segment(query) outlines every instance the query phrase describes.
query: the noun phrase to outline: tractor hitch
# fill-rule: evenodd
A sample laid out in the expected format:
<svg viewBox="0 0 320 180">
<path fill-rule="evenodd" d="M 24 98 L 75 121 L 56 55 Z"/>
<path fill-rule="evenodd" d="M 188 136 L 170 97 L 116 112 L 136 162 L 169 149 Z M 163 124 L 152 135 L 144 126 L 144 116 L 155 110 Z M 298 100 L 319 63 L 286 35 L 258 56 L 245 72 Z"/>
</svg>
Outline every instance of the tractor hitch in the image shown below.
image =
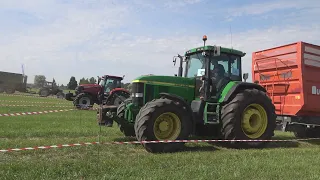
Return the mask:
<svg viewBox="0 0 320 180">
<path fill-rule="evenodd" d="M 99 125 L 102 126 L 112 127 L 113 123 L 113 121 L 119 122 L 116 115 L 117 107 L 118 106 L 110 105 L 105 105 L 103 106 L 98 108 L 97 115 L 97 120 Z"/>
</svg>

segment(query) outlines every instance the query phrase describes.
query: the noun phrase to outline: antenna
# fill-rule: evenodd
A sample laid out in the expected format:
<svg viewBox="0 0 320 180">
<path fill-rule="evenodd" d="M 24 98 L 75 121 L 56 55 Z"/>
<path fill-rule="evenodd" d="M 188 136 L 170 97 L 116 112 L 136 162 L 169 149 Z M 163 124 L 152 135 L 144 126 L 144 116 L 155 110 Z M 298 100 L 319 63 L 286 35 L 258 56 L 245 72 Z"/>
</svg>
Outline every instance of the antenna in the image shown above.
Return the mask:
<svg viewBox="0 0 320 180">
<path fill-rule="evenodd" d="M 230 26 L 230 30 L 231 42 L 231 49 L 233 49 L 232 40 L 232 33 L 231 24 Z"/>
<path fill-rule="evenodd" d="M 25 76 L 24 69 L 24 64 L 21 64 L 22 71 L 23 77 Z"/>
</svg>

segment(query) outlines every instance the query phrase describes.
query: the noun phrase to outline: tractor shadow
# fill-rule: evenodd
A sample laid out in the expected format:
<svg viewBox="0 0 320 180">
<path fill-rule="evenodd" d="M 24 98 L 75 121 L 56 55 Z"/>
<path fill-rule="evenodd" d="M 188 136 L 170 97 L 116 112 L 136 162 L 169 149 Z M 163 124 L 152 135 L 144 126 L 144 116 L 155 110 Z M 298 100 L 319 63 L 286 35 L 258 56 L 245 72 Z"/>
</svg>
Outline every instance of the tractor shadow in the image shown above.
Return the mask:
<svg viewBox="0 0 320 180">
<path fill-rule="evenodd" d="M 281 137 L 276 137 L 272 139 L 275 140 L 289 140 L 287 141 L 280 141 L 268 142 L 266 146 L 262 148 L 265 149 L 269 149 L 288 148 L 296 148 L 302 146 L 306 144 L 320 145 L 320 141 L 318 138 L 317 140 L 299 141 L 295 140 L 295 138 L 284 136 L 279 136 Z M 174 152 L 194 152 L 215 151 L 219 150 L 226 149 L 226 146 L 221 142 L 208 142 L 192 143 L 193 142 L 185 144 L 184 148 L 180 150 Z M 122 137 L 118 138 L 115 138 L 114 141 L 123 142 L 137 141 L 138 140 L 134 137 Z M 216 140 L 211 137 L 205 137 L 193 136 L 188 139 L 190 140 Z M 140 146 L 142 145 L 138 143 L 136 144 L 131 144 L 135 146 Z M 247 149 L 237 149 L 240 150 L 249 150 Z"/>
<path fill-rule="evenodd" d="M 265 147 L 262 148 L 264 149 L 269 149 L 286 148 L 296 148 L 300 146 L 303 141 L 297 141 L 293 140 L 294 141 L 282 141 L 275 142 L 277 141 L 272 142 L 268 142 Z M 223 142 L 207 142 L 207 144 L 209 144 L 217 148 L 217 150 L 221 149 L 225 149 L 226 147 Z M 189 139 L 198 140 L 202 139 L 211 140 L 217 140 L 216 138 L 208 137 L 200 137 L 194 136 Z M 293 138 L 287 137 L 277 137 L 273 139 L 276 140 L 292 140 L 292 139 Z M 320 140 L 315 140 L 312 142 L 316 142 L 320 144 Z M 240 150 L 247 150 L 245 149 L 237 149 Z M 308 143 L 311 143 L 311 141 L 308 141 Z"/>
<path fill-rule="evenodd" d="M 185 152 L 192 152 L 211 151 L 220 150 L 212 146 L 208 145 L 204 146 L 198 145 L 194 143 L 193 144 L 192 146 L 188 145 L 186 146 L 185 144 L 184 148 L 177 151 L 172 152 L 168 152 L 168 153 Z M 136 141 L 138 140 L 134 137 L 119 137 L 121 138 L 117 138 L 113 139 L 114 141 L 119 142 L 127 142 Z M 138 143 L 136 144 L 131 144 L 134 146 L 140 146 L 142 145 Z"/>
</svg>

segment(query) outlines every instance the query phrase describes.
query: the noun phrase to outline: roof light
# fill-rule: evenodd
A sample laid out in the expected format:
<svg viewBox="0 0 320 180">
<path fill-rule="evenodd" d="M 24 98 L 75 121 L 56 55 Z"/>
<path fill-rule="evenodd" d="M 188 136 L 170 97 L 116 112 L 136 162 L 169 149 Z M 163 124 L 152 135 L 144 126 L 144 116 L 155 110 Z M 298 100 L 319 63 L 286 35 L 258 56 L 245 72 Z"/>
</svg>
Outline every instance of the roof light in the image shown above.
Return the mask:
<svg viewBox="0 0 320 180">
<path fill-rule="evenodd" d="M 206 41 L 207 40 L 207 36 L 205 34 L 203 37 L 203 41 Z"/>
</svg>

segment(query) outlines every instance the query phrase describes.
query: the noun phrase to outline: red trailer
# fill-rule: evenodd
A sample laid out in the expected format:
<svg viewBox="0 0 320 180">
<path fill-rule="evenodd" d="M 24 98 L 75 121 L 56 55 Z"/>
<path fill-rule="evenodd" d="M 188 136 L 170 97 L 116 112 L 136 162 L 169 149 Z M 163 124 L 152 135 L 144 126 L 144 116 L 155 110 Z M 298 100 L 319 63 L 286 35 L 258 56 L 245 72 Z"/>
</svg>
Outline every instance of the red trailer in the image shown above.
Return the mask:
<svg viewBox="0 0 320 180">
<path fill-rule="evenodd" d="M 301 138 L 306 137 L 320 137 L 320 46 L 302 42 L 294 43 L 255 52 L 252 53 L 252 80 L 265 87 L 276 108 L 276 110 L 278 117 L 278 122 L 283 131 L 293 131 L 297 137 Z"/>
</svg>

